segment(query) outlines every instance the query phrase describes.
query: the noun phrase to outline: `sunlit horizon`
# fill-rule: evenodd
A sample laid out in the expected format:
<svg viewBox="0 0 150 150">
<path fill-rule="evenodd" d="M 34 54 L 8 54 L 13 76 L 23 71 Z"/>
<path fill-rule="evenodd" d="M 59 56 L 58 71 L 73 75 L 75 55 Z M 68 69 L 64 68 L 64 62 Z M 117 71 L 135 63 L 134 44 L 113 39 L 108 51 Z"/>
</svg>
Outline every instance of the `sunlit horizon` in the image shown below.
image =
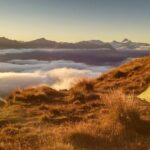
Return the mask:
<svg viewBox="0 0 150 150">
<path fill-rule="evenodd" d="M 23 39 L 19 38 L 12 37 L 10 36 L 11 37 L 3 35 L 1 36 L 0 37 L 2 38 L 6 38 L 11 40 L 15 40 L 23 42 L 33 41 L 34 40 L 41 39 L 43 38 L 50 41 L 62 42 L 75 43 L 83 41 L 100 40 L 98 41 L 107 42 L 105 43 L 109 42 L 118 41 L 116 42 L 121 42 L 126 39 L 130 40 L 128 41 L 137 42 L 146 43 L 150 43 L 149 41 L 139 40 L 134 40 L 130 38 L 126 37 L 115 39 L 109 39 L 109 40 L 97 38 L 86 38 L 82 39 L 81 37 L 81 39 L 77 39 L 73 40 L 67 39 L 65 40 L 64 38 L 64 41 L 62 37 L 62 39 L 52 38 L 48 38 L 43 36 L 28 38 L 21 38 Z"/>
<path fill-rule="evenodd" d="M 145 0 L 141 1 L 141 0 L 132 1 L 128 0 L 124 1 L 116 0 L 111 1 L 109 0 L 92 0 L 94 1 L 86 0 L 86 2 L 83 0 L 72 1 L 74 0 L 54 0 L 56 1 L 48 0 L 32 0 L 28 1 L 20 0 L 0 0 L 0 26 L 1 24 L 0 33 L 0 37 L 5 37 L 18 40 L 24 41 L 28 41 L 36 39 L 43 37 L 50 40 L 66 42 L 76 42 L 86 40 L 101 40 L 105 42 L 109 42 L 114 40 L 121 41 L 125 38 L 129 38 L 127 39 L 138 42 L 145 42 L 150 43 L 150 32 L 149 28 L 150 24 L 149 16 L 150 12 L 149 5 L 150 7 L 150 1 Z"/>
</svg>

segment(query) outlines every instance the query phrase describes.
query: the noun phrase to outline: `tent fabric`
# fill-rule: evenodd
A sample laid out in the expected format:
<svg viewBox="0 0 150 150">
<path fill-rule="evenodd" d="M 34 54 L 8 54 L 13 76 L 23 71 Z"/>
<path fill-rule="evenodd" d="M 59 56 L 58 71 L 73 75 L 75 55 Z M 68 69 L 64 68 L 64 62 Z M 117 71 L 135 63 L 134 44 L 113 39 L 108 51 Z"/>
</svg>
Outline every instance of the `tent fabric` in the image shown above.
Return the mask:
<svg viewBox="0 0 150 150">
<path fill-rule="evenodd" d="M 143 99 L 141 100 L 146 100 L 146 101 L 150 102 L 150 86 L 149 88 L 138 96 L 138 98 Z"/>
</svg>

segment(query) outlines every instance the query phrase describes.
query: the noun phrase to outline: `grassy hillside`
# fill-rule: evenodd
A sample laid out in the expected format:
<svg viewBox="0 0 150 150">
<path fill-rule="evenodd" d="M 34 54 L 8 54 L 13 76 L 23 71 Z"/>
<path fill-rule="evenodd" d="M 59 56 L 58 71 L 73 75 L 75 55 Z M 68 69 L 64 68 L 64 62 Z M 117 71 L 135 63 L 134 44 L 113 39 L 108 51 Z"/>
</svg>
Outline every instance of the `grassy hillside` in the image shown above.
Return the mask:
<svg viewBox="0 0 150 150">
<path fill-rule="evenodd" d="M 132 61 L 113 70 L 108 73 L 105 74 L 98 78 L 95 82 L 96 88 L 97 88 L 99 92 L 104 92 L 108 89 L 111 88 L 115 89 L 120 88 L 127 93 L 132 93 L 139 94 L 147 88 L 150 84 L 150 56 L 145 57 L 141 58 Z"/>
<path fill-rule="evenodd" d="M 144 91 L 150 84 L 150 56 L 138 59 L 131 62 L 102 75 L 98 78 L 93 80 L 84 80 L 80 81 L 69 90 L 67 91 L 57 91 L 47 86 L 40 86 L 35 88 L 33 87 L 16 91 L 12 93 L 5 98 L 6 104 L 0 107 L 0 149 L 5 150 L 9 150 L 13 149 L 18 150 L 107 150 L 150 150 L 150 103 L 144 101 L 140 101 L 137 97 L 137 95 Z"/>
</svg>

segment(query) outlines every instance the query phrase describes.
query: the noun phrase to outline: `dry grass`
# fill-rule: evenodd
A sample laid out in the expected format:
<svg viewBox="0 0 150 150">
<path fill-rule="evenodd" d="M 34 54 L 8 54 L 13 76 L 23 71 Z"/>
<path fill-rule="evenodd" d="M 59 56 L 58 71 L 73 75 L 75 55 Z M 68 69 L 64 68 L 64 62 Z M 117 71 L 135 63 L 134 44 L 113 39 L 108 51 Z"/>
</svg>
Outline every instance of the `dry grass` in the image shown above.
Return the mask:
<svg viewBox="0 0 150 150">
<path fill-rule="evenodd" d="M 104 132 L 108 133 L 110 137 L 111 136 L 113 136 L 124 135 L 129 129 L 129 132 L 138 131 L 138 128 L 141 123 L 140 114 L 137 106 L 136 105 L 135 99 L 133 96 L 129 95 L 125 95 L 122 91 L 123 90 L 118 90 L 114 91 L 112 90 L 106 95 L 104 95 L 103 100 L 107 107 L 107 112 L 109 113 L 104 114 L 101 119 L 101 126 Z"/>
<path fill-rule="evenodd" d="M 148 88 L 150 84 L 150 56 L 148 56 L 146 57 L 140 58 L 132 61 L 126 64 L 114 69 L 113 70 L 109 72 L 104 74 L 98 78 L 95 82 L 95 89 L 100 92 L 103 93 L 107 93 L 107 90 L 112 89 L 118 89 L 122 88 L 123 91 L 127 93 L 130 93 L 139 94 Z"/>
<path fill-rule="evenodd" d="M 11 93 L 11 94 L 6 97 L 6 101 L 9 103 L 14 103 L 19 102 L 36 104 L 39 103 L 45 103 L 43 102 L 48 103 L 54 102 L 61 99 L 59 98 L 61 97 L 63 98 L 65 96 L 64 93 L 57 91 L 47 86 L 40 86 L 38 87 L 33 87 L 20 90 L 22 89 L 20 89 L 16 91 Z"/>
<path fill-rule="evenodd" d="M 80 81 L 76 84 L 74 86 L 71 90 L 70 88 L 69 99 L 72 101 L 78 101 L 82 103 L 86 103 L 84 102 L 97 99 L 99 99 L 99 96 L 96 92 L 95 94 L 94 88 L 95 90 L 94 85 L 94 84 L 93 80 L 88 80 L 84 79 Z"/>
<path fill-rule="evenodd" d="M 135 97 L 132 96 L 134 95 L 125 95 L 122 91 L 122 90 L 113 90 L 103 97 L 104 104 L 105 102 L 109 109 L 109 110 L 113 116 L 109 117 L 124 125 L 125 126 L 131 128 L 129 127 L 135 124 L 133 123 L 140 121 L 140 115 L 138 109 L 138 107 L 136 105 Z"/>
<path fill-rule="evenodd" d="M 140 102 L 136 97 L 136 95 L 150 85 L 150 57 L 144 57 L 146 58 L 139 59 L 118 68 L 108 73 L 103 75 L 99 78 L 94 80 L 82 80 L 76 84 L 73 88 L 67 91 L 57 91 L 45 86 L 41 87 L 18 90 L 6 97 L 7 104 L 0 108 L 0 149 L 5 150 L 13 150 L 11 149 L 20 150 L 121 150 L 150 150 L 150 105 L 145 102 Z"/>
<path fill-rule="evenodd" d="M 150 122 L 142 119 L 138 106 L 139 105 L 134 97 L 134 96 L 124 94 L 120 89 L 116 91 L 112 90 L 108 94 L 103 96 L 101 100 L 101 104 L 100 106 L 96 100 L 94 104 L 93 101 L 89 101 L 85 104 L 75 105 L 74 103 L 62 105 L 43 104 L 35 106 L 29 107 L 27 105 L 29 116 L 26 116 L 25 122 L 19 122 L 5 124 L 0 130 L 0 145 L 2 150 L 11 150 L 12 148 L 16 150 L 82 150 L 121 150 L 148 150 L 149 146 L 150 134 Z M 82 116 L 82 120 L 78 121 L 75 119 L 71 120 L 70 116 L 74 117 L 78 114 Z M 85 118 L 90 113 L 96 114 L 96 118 Z M 20 112 L 23 110 L 18 107 L 18 108 Z M 8 105 L 6 109 L 10 109 Z M 95 104 L 97 107 L 94 108 Z M 3 118 L 5 118 L 3 114 Z"/>
</svg>

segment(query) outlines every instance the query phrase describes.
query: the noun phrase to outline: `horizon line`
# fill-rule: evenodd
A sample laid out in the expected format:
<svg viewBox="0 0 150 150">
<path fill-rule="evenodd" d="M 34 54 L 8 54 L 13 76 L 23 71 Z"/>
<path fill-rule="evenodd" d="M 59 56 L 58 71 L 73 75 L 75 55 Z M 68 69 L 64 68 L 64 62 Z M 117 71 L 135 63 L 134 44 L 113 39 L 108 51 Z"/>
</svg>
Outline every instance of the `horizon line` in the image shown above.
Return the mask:
<svg viewBox="0 0 150 150">
<path fill-rule="evenodd" d="M 86 40 L 72 41 L 73 42 L 69 41 L 62 41 L 52 40 L 48 38 L 44 37 L 32 38 L 34 39 L 28 40 L 21 40 L 17 38 L 12 38 L 4 36 L 0 36 L 0 38 L 5 38 L 10 40 L 14 40 L 20 42 L 28 42 L 36 40 L 43 39 L 50 41 L 58 42 L 63 43 L 76 43 L 86 41 L 100 41 L 105 43 L 109 43 L 114 41 L 121 42 L 126 39 L 132 42 L 141 43 L 145 43 L 149 44 L 150 42 L 138 41 L 131 40 L 127 38 L 122 38 L 122 40 L 115 40 L 115 39 L 110 41 L 106 41 L 94 38 L 93 38 Z"/>
</svg>

